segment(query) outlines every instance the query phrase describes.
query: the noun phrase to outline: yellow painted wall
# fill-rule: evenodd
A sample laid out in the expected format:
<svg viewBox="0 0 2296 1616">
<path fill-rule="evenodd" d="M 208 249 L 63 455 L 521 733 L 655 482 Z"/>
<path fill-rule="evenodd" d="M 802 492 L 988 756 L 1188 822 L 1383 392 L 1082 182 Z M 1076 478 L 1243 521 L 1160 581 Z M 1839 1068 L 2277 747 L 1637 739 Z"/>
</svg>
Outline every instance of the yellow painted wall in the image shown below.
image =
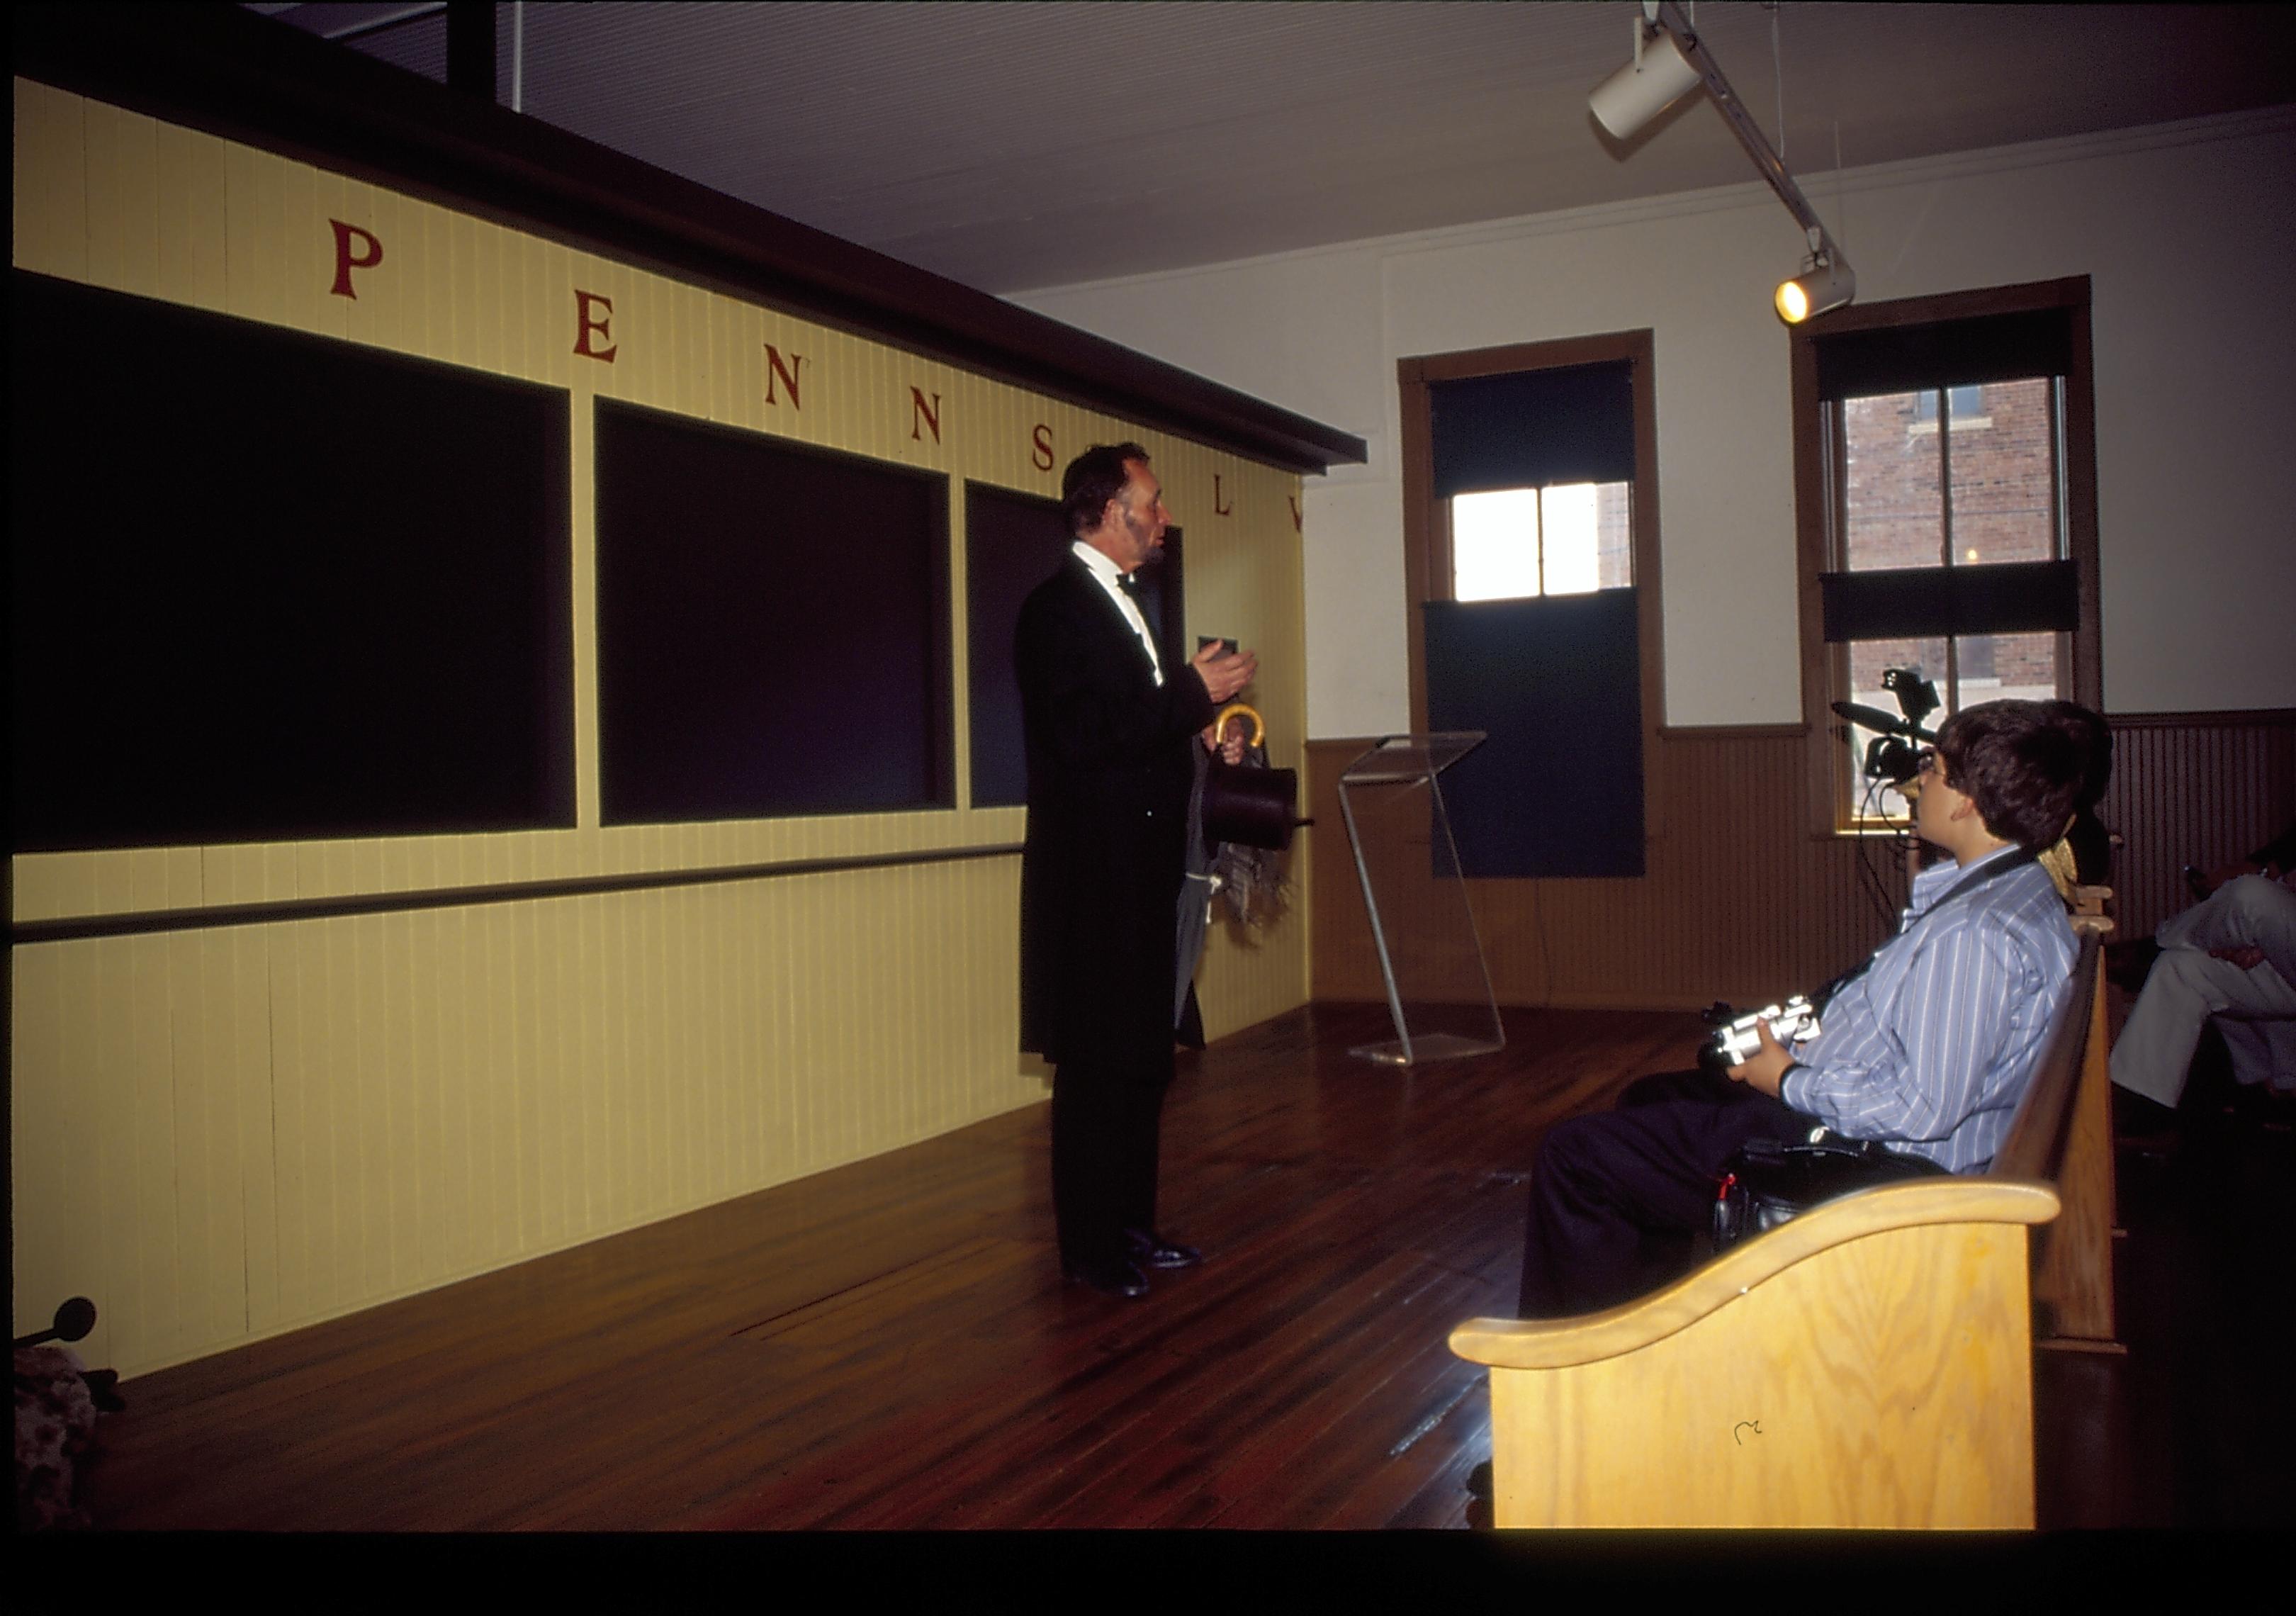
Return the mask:
<svg viewBox="0 0 2296 1616">
<path fill-rule="evenodd" d="M 131 1375 L 879 1153 L 1045 1097 L 1042 1070 L 1017 1054 L 1017 857 L 13 947 L 14 1329 L 38 1329 L 64 1296 L 89 1294 L 102 1316 L 84 1354 Z M 1304 733 L 1304 615 L 1295 476 L 953 366 L 287 159 L 19 79 L 14 82 L 13 262 L 19 268 L 570 390 L 578 821 L 575 830 L 15 856 L 16 922 L 1017 843 L 1017 808 L 609 828 L 599 825 L 590 424 L 599 395 L 949 474 L 958 803 L 968 801 L 964 480 L 1054 496 L 1059 466 L 1090 442 L 1135 438 L 1150 448 L 1186 544 L 1189 628 L 1255 645 L 1273 762 L 1299 767 Z M 1213 1037 L 1306 1001 L 1305 880 L 1301 909 L 1247 947 L 1217 929 L 1199 984 Z M 578 289 L 611 299 L 611 364 L 576 355 Z M 334 219 L 372 234 L 383 257 L 337 297 Z M 916 417 L 911 389 L 939 398 L 939 441 Z M 769 375 L 767 343 L 798 373 L 798 398 Z M 1037 425 L 1048 428 L 1054 468 L 1032 463 Z"/>
</svg>

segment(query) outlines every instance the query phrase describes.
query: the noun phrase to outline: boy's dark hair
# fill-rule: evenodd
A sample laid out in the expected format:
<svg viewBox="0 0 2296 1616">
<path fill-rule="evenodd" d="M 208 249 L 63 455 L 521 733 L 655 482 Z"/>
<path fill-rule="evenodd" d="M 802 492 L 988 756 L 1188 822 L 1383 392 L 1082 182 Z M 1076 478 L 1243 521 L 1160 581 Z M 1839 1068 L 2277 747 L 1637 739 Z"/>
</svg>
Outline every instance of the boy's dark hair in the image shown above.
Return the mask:
<svg viewBox="0 0 2296 1616">
<path fill-rule="evenodd" d="M 2005 700 L 1972 706 L 1952 716 L 1939 729 L 1937 744 L 1950 785 L 1972 800 L 1988 832 L 2038 853 L 2059 841 L 2091 790 L 2102 791 L 2102 762 L 2095 757 L 2103 720 L 2070 703 Z"/>
<path fill-rule="evenodd" d="M 1098 528 L 1109 500 L 1121 497 L 1129 481 L 1128 462 L 1147 463 L 1148 452 L 1138 444 L 1129 442 L 1115 445 L 1095 445 L 1077 456 L 1065 469 L 1062 479 L 1062 513 L 1071 535 L 1078 537 Z"/>
</svg>

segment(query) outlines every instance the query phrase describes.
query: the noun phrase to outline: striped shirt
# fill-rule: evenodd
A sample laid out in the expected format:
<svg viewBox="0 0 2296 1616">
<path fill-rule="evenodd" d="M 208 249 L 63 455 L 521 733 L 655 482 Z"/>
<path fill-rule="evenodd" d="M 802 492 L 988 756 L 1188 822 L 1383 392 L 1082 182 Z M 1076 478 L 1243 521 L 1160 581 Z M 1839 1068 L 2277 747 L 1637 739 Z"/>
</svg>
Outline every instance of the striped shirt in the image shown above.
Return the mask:
<svg viewBox="0 0 2296 1616">
<path fill-rule="evenodd" d="M 2046 871 L 2035 863 L 1977 885 L 1931 915 L 1925 915 L 1962 877 L 1992 859 L 2015 856 L 2005 848 L 1962 867 L 1942 863 L 1916 875 L 1899 934 L 1878 949 L 1868 970 L 1841 990 L 1824 1012 L 1824 1032 L 1795 1054 L 1803 1069 L 1788 1072 L 1779 1095 L 1786 1104 L 1850 1138 L 1876 1141 L 1931 1159 L 1953 1172 L 1981 1172 L 1997 1153 L 2041 1054 L 2049 1020 L 2068 989 L 2077 945 L 2065 910 Z"/>
</svg>

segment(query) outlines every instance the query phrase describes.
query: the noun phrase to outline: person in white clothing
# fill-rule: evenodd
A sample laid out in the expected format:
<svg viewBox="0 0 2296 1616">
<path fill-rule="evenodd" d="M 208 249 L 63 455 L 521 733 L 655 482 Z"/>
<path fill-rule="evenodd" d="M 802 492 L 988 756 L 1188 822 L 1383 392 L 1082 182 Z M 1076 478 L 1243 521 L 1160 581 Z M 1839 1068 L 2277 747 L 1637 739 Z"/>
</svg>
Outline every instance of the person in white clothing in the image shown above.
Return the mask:
<svg viewBox="0 0 2296 1616">
<path fill-rule="evenodd" d="M 2255 874 L 2227 881 L 2202 902 L 2164 923 L 2155 936 L 2161 948 L 2111 1055 L 2111 1079 L 2120 1087 L 2173 1109 L 2181 1097 L 2203 1024 L 2213 1017 L 2231 1054 L 2234 1079 L 2243 1085 L 2265 1084 L 2279 1094 L 2296 1092 L 2296 874 Z"/>
</svg>

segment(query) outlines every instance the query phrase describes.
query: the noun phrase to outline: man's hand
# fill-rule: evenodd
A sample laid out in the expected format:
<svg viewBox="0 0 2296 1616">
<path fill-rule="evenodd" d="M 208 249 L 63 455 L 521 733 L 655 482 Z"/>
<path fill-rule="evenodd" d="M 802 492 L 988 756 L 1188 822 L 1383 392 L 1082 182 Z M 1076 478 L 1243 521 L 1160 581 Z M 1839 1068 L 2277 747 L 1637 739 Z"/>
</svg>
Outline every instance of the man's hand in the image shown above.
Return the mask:
<svg viewBox="0 0 2296 1616">
<path fill-rule="evenodd" d="M 2243 971 L 2252 971 L 2264 961 L 2265 954 L 2261 947 L 2251 945 L 2214 948 L 2210 951 L 2212 956 L 2231 963 Z"/>
<path fill-rule="evenodd" d="M 1774 1098 L 1778 1097 L 1783 1077 L 1792 1062 L 1791 1055 L 1776 1040 L 1767 1021 L 1758 1021 L 1755 1027 L 1760 1047 L 1729 1071 L 1733 1080 L 1745 1082 L 1751 1087 Z"/>
<path fill-rule="evenodd" d="M 1249 685 L 1257 670 L 1257 654 L 1248 650 L 1227 653 L 1220 642 L 1214 641 L 1201 648 L 1190 662 L 1215 705 L 1225 702 Z"/>
<path fill-rule="evenodd" d="M 1200 739 L 1206 751 L 1216 754 L 1226 764 L 1232 767 L 1239 766 L 1243 762 L 1246 748 L 1241 718 L 1229 720 L 1226 735 L 1223 736 L 1217 723 L 1208 726 L 1201 732 Z"/>
</svg>

